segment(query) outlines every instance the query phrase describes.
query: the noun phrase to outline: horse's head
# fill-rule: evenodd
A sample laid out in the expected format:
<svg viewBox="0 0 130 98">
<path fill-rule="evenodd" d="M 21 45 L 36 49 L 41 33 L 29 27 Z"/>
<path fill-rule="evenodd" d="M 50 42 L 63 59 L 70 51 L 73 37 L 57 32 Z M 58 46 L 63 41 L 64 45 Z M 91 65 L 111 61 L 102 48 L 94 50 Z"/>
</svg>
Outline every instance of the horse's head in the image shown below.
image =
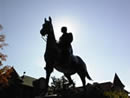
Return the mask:
<svg viewBox="0 0 130 98">
<path fill-rule="evenodd" d="M 48 19 L 47 21 L 45 17 L 44 23 L 45 22 L 42 26 L 42 30 L 41 28 L 40 33 L 42 36 L 48 35 L 47 34 L 53 30 L 52 25 L 52 20 L 50 16 L 49 18 L 49 22 Z"/>
</svg>

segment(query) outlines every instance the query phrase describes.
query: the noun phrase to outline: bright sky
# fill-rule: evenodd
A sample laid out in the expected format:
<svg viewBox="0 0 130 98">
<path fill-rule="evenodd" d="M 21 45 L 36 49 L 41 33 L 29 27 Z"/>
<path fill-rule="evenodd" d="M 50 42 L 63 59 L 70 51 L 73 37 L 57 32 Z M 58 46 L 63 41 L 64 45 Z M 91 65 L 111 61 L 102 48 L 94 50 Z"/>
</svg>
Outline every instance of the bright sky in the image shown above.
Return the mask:
<svg viewBox="0 0 130 98">
<path fill-rule="evenodd" d="M 4 28 L 1 33 L 6 34 L 6 42 L 10 45 L 3 50 L 8 56 L 6 64 L 14 66 L 18 73 L 22 75 L 25 70 L 26 74 L 36 78 L 38 78 L 42 76 L 45 77 L 45 72 L 44 68 L 45 64 L 43 57 L 46 43 L 41 39 L 40 31 L 41 27 L 44 22 L 44 18 L 49 16 L 53 17 L 52 18 L 57 41 L 60 35 L 60 29 L 62 25 L 68 26 L 68 31 L 73 33 L 74 39 L 72 46 L 73 46 L 74 52 L 75 55 L 79 55 L 86 63 L 90 76 L 93 78 L 94 82 L 98 82 L 113 81 L 114 76 L 115 72 L 116 72 L 126 87 L 127 90 L 130 91 L 130 80 L 129 76 L 130 72 L 130 0 L 0 0 L 0 24 L 2 24 Z M 78 75 L 74 75 L 73 78 L 77 85 L 81 85 L 81 81 L 79 79 Z M 58 77 L 62 75 L 59 72 L 55 71 L 52 75 Z"/>
</svg>

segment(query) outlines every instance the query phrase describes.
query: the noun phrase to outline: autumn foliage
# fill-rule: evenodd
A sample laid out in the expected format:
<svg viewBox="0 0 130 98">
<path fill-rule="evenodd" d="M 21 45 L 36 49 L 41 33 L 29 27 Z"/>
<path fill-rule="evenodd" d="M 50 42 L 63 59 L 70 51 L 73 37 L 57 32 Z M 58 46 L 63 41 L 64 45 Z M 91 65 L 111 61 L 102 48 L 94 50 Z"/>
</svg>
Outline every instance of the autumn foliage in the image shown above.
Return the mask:
<svg viewBox="0 0 130 98">
<path fill-rule="evenodd" d="M 0 35 L 0 86 L 7 86 L 8 85 L 8 81 L 11 76 L 11 72 L 13 71 L 13 68 L 9 66 L 3 66 L 3 61 L 6 61 L 7 55 L 3 53 L 2 52 L 4 46 L 8 46 L 7 45 L 5 42 L 5 35 L 1 34 Z M 1 26 L 0 28 L 2 28 Z"/>
<path fill-rule="evenodd" d="M 1 69 L 0 70 L 0 85 L 4 87 L 9 85 L 9 83 L 8 82 L 11 77 L 11 73 L 13 72 L 13 67 L 7 66 L 6 66 Z"/>
<path fill-rule="evenodd" d="M 0 50 L 1 50 L 0 53 L 0 66 L 4 65 L 2 63 L 2 61 L 6 61 L 6 59 L 7 55 L 3 54 L 1 51 L 2 51 L 4 46 L 8 46 L 7 45 L 5 42 L 5 35 L 1 34 L 0 37 Z"/>
</svg>

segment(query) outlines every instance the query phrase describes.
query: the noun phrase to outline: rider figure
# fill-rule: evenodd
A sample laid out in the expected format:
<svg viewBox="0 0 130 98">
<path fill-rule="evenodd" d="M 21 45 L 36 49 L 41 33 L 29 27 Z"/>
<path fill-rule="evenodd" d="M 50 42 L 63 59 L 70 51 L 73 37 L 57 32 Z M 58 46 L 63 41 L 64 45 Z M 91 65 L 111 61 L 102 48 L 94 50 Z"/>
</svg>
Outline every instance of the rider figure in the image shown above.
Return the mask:
<svg viewBox="0 0 130 98">
<path fill-rule="evenodd" d="M 67 31 L 67 27 L 64 27 L 64 25 L 61 29 L 62 34 L 63 33 L 59 40 L 59 41 L 58 45 L 61 50 L 62 59 L 64 60 L 68 58 L 69 56 L 73 54 L 73 52 L 71 44 L 73 40 L 73 36 L 72 33 L 68 33 Z"/>
</svg>

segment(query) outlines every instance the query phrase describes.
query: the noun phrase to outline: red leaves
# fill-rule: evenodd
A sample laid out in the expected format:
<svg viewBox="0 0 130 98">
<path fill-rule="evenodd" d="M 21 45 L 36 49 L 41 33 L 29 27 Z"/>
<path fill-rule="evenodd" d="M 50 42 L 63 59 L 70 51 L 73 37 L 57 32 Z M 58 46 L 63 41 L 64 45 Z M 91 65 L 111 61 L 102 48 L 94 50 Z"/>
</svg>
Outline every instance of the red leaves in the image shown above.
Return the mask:
<svg viewBox="0 0 130 98">
<path fill-rule="evenodd" d="M 5 35 L 1 34 L 0 37 L 0 49 L 2 50 L 4 46 L 8 46 L 7 45 L 5 42 Z M 0 53 L 0 66 L 4 65 L 2 63 L 2 61 L 6 61 L 7 55 L 6 55 L 1 52 Z"/>
<path fill-rule="evenodd" d="M 0 42 L 4 42 L 5 40 L 5 35 L 0 35 Z"/>
<path fill-rule="evenodd" d="M 4 86 L 4 87 L 9 85 L 8 82 L 11 77 L 11 73 L 13 72 L 13 67 L 7 66 L 6 66 L 1 69 L 0 70 L 0 85 Z"/>
<path fill-rule="evenodd" d="M 3 28 L 3 27 L 0 23 L 0 32 Z"/>
<path fill-rule="evenodd" d="M 3 47 L 8 45 L 9 44 L 5 43 L 5 35 L 1 34 L 0 37 L 0 49 L 3 49 Z"/>
<path fill-rule="evenodd" d="M 0 53 L 0 57 L 1 61 L 6 61 L 6 58 L 8 56 L 2 53 Z"/>
<path fill-rule="evenodd" d="M 9 84 L 9 80 L 11 77 L 11 73 L 13 72 L 13 68 L 9 66 L 5 66 L 2 68 L 1 66 L 0 73 L 0 86 L 7 86 Z M 8 46 L 7 45 L 5 42 L 5 35 L 1 34 L 0 35 L 0 51 L 1 49 L 0 54 L 0 66 L 4 65 L 2 63 L 2 61 L 6 61 L 7 55 L 6 55 L 3 53 L 2 52 L 4 46 Z M 2 25 L 0 25 L 0 32 L 3 28 Z"/>
</svg>

